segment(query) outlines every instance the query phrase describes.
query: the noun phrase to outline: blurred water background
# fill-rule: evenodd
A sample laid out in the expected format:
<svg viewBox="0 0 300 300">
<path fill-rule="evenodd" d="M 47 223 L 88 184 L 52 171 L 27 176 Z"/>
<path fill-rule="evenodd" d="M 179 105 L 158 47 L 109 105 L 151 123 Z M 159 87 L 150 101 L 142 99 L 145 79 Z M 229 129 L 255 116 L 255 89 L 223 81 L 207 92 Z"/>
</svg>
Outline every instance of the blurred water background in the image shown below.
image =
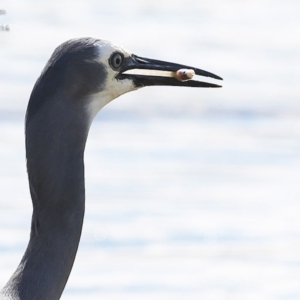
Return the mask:
<svg viewBox="0 0 300 300">
<path fill-rule="evenodd" d="M 12 0 L 0 2 L 6 14 L 0 15 L 0 24 L 9 24 L 10 32 L 0 31 L 0 286 L 4 285 L 18 264 L 28 242 L 31 213 L 31 205 L 25 168 L 24 133 L 24 115 L 32 87 L 55 47 L 69 38 L 89 36 L 111 40 L 138 55 L 196 66 L 224 77 L 223 89 L 199 89 L 154 87 L 127 94 L 112 102 L 99 113 L 91 129 L 85 154 L 87 203 L 85 222 L 79 252 L 65 292 L 62 299 L 144 299 L 257 299 L 300 299 L 300 189 L 299 185 L 300 161 L 300 100 L 298 88 L 300 79 L 300 1 L 238 1 L 234 0 L 186 1 L 129 0 L 125 1 L 74 1 L 46 2 Z"/>
</svg>

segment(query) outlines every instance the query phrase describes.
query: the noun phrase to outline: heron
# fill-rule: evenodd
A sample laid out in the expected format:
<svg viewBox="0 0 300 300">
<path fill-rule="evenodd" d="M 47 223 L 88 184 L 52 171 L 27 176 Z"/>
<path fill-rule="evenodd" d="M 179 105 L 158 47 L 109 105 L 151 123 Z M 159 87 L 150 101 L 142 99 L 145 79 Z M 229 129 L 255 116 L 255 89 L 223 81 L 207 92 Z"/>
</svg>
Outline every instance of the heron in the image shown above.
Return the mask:
<svg viewBox="0 0 300 300">
<path fill-rule="evenodd" d="M 192 79 L 183 72 L 176 77 L 178 70 L 190 70 L 197 75 L 222 80 L 222 78 L 212 73 L 193 67 L 138 56 L 108 41 L 92 38 L 77 38 L 65 42 L 56 48 L 34 85 L 28 104 L 25 120 L 25 139 L 28 180 L 33 209 L 29 242 L 20 264 L 0 293 L 0 300 L 53 300 L 60 299 L 73 266 L 80 240 L 84 216 L 85 206 L 84 151 L 90 126 L 97 113 L 108 103 L 122 94 L 147 86 L 159 85 L 215 88 L 222 86 L 215 84 Z"/>
</svg>

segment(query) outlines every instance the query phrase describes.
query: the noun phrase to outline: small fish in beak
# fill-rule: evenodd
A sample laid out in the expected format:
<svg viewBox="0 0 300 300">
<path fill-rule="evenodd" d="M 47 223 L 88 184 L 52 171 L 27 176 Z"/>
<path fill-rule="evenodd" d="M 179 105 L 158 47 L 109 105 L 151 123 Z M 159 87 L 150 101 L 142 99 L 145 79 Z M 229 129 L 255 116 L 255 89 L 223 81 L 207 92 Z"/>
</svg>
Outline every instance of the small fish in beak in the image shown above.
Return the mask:
<svg viewBox="0 0 300 300">
<path fill-rule="evenodd" d="M 192 79 L 195 75 L 195 71 L 191 69 L 179 69 L 175 74 L 175 76 L 174 76 L 177 80 L 182 81 L 186 81 Z"/>
</svg>

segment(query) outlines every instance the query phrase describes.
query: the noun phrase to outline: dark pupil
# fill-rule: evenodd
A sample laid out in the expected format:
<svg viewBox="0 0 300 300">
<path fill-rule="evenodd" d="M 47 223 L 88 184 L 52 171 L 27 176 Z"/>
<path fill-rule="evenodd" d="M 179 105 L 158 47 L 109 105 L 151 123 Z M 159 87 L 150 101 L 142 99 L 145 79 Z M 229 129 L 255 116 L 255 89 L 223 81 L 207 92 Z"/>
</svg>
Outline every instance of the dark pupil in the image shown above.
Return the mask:
<svg viewBox="0 0 300 300">
<path fill-rule="evenodd" d="M 117 64 L 118 66 L 121 62 L 121 60 L 120 56 L 117 56 L 115 59 L 116 66 Z"/>
<path fill-rule="evenodd" d="M 118 54 L 115 56 L 115 66 L 117 67 L 121 64 L 122 60 L 121 56 Z"/>
</svg>

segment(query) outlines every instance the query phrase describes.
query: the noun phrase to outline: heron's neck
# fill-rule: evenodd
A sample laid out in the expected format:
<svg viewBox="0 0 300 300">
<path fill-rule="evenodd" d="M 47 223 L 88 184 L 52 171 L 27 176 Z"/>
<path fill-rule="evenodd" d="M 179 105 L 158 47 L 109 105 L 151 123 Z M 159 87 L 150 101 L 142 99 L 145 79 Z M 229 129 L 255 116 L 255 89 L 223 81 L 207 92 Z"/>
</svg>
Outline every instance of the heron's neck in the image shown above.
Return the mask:
<svg viewBox="0 0 300 300">
<path fill-rule="evenodd" d="M 83 157 L 88 128 L 77 113 L 71 116 L 55 118 L 54 114 L 45 112 L 26 122 L 26 150 L 28 174 L 33 206 L 32 226 L 29 244 L 22 260 L 19 266 L 2 293 L 13 297 L 7 299 L 29 300 L 42 299 L 59 299 L 70 274 L 76 254 L 80 238 L 84 214 L 85 198 Z"/>
</svg>

